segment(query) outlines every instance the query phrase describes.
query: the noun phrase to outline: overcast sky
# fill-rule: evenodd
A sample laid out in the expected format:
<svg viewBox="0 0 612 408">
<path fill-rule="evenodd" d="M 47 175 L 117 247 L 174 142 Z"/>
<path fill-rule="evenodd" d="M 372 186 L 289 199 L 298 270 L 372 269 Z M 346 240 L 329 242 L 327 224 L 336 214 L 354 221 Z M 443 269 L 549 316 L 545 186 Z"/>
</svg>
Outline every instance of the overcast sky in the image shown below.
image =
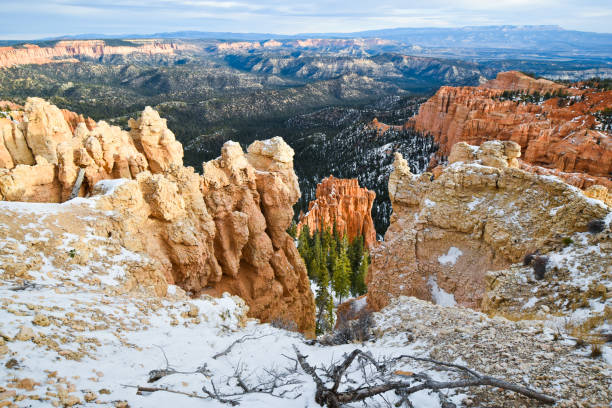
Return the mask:
<svg viewBox="0 0 612 408">
<path fill-rule="evenodd" d="M 612 0 L 590 0 L 576 1 L 554 0 L 355 0 L 348 1 L 294 0 L 113 0 L 0 0 L 2 20 L 0 27 L 0 39 L 30 39 L 71 34 L 93 33 L 114 34 L 142 34 L 184 30 L 249 32 L 291 34 L 310 32 L 348 32 L 372 29 L 403 27 L 458 27 L 471 25 L 532 24 L 555 24 L 567 29 L 602 32 L 612 32 Z"/>
</svg>

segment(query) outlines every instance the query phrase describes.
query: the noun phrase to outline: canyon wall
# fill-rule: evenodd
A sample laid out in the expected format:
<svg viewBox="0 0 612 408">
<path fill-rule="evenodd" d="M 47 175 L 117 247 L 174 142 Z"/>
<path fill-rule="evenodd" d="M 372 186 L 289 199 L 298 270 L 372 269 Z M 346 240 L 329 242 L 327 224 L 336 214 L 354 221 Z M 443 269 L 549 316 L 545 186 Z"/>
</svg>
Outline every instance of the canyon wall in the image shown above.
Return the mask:
<svg viewBox="0 0 612 408">
<path fill-rule="evenodd" d="M 66 114 L 43 100 L 30 98 L 22 111 L 12 111 L 0 128 L 3 167 L 0 171 L 0 192 L 3 200 L 57 203 L 67 201 L 81 174 L 83 179 L 78 195 L 93 197 L 96 211 L 87 215 L 99 236 L 115 240 L 119 246 L 151 260 L 145 272 L 137 272 L 139 285 L 148 285 L 147 278 L 154 269 L 156 293 L 164 295 L 167 284 L 175 284 L 195 295 L 203 294 L 220 295 L 225 292 L 240 296 L 250 306 L 249 315 L 267 321 L 278 319 L 293 321 L 300 330 L 309 335 L 314 334 L 314 302 L 305 266 L 290 236 L 286 233 L 293 216 L 292 206 L 299 198 L 300 192 L 293 166 L 293 150 L 280 138 L 254 142 L 245 153 L 238 143 L 226 142 L 219 158 L 203 164 L 203 175 L 199 175 L 190 167 L 184 167 L 182 147 L 156 111 L 147 107 L 137 120 L 131 119 L 129 132 L 101 121 L 93 125 L 80 117 Z M 80 203 L 78 198 L 67 203 Z"/>
<path fill-rule="evenodd" d="M 477 87 L 443 87 L 421 107 L 418 114 L 409 122 L 416 130 L 433 135 L 440 148 L 432 163 L 432 167 L 449 154 L 453 145 L 461 140 L 473 145 L 479 145 L 488 140 L 512 140 L 521 146 L 526 164 L 523 169 L 529 170 L 534 165 L 554 170 L 557 176 L 578 187 L 585 188 L 595 184 L 603 185 L 612 190 L 612 135 L 596 129 L 600 121 L 592 114 L 607 108 L 612 108 L 612 91 L 570 88 L 542 79 L 535 79 L 515 71 L 498 74 L 497 78 Z M 554 97 L 539 103 L 526 103 L 502 97 L 504 91 L 538 92 L 543 95 L 560 91 L 567 93 L 568 97 L 564 100 Z"/>
<path fill-rule="evenodd" d="M 412 174 L 405 160 L 398 153 L 389 182 L 389 193 L 393 207 L 391 223 L 384 240 L 372 252 L 372 264 L 367 278 L 369 306 L 377 310 L 386 305 L 390 299 L 402 295 L 413 296 L 443 304 L 455 304 L 480 309 L 488 288 L 487 275 L 489 271 L 502 270 L 522 260 L 524 256 L 537 250 L 544 254 L 575 233 L 586 231 L 589 221 L 603 219 L 610 214 L 610 209 L 603 202 L 587 197 L 582 191 L 553 177 L 538 175 L 519 169 L 520 145 L 511 141 L 488 141 L 475 148 L 463 142 L 455 145 L 449 155 L 450 165 L 442 169 L 435 178 L 432 173 Z"/>
<path fill-rule="evenodd" d="M 79 62 L 76 58 L 83 57 L 98 59 L 106 55 L 126 55 L 136 53 L 149 55 L 164 54 L 172 54 L 179 50 L 185 49 L 188 45 L 175 43 L 158 41 L 136 41 L 133 46 L 107 46 L 103 40 L 77 40 L 73 41 L 58 41 L 53 47 L 42 47 L 32 44 L 25 44 L 23 48 L 5 47 L 0 47 L 0 67 L 9 67 L 17 65 L 34 64 L 46 64 L 54 62 Z"/>
<path fill-rule="evenodd" d="M 321 181 L 316 188 L 316 199 L 310 202 L 308 212 L 300 215 L 298 226 L 298 234 L 307 225 L 312 232 L 325 228 L 332 230 L 335 224 L 337 231 L 341 234 L 346 234 L 350 243 L 357 236 L 363 236 L 365 245 L 370 248 L 376 243 L 376 233 L 371 214 L 372 207 L 375 197 L 375 192 L 359 187 L 358 179 L 340 179 L 329 176 Z"/>
</svg>

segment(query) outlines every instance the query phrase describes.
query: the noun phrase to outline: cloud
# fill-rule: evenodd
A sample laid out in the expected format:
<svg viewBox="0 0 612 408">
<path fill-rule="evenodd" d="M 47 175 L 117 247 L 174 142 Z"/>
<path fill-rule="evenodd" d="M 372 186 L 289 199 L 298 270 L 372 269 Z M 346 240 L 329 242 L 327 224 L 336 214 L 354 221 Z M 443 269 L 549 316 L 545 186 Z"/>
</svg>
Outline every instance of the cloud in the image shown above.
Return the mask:
<svg viewBox="0 0 612 408">
<path fill-rule="evenodd" d="M 291 34 L 303 32 L 344 32 L 397 27 L 438 27 L 510 24 L 556 24 L 567 28 L 591 31 L 609 32 L 612 6 L 608 0 L 585 0 L 580 2 L 567 0 L 433 0 L 414 2 L 403 0 L 351 0 L 330 1 L 316 0 L 304 1 L 252 0 L 134 0 L 30 0 L 26 2 L 11 2 L 2 5 L 3 23 L 0 27 L 0 38 L 26 39 L 43 37 L 47 35 L 91 33 L 134 34 L 187 30 L 253 32 L 273 32 L 281 34 Z"/>
</svg>

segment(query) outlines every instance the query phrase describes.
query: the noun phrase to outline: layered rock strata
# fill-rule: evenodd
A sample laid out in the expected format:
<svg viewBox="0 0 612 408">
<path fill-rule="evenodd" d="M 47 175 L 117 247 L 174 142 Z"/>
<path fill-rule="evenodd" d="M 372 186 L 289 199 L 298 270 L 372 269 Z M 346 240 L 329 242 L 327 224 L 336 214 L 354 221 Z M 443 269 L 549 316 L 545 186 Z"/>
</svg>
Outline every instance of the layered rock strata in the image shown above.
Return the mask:
<svg viewBox="0 0 612 408">
<path fill-rule="evenodd" d="M 577 232 L 586 231 L 589 221 L 605 218 L 611 210 L 602 202 L 588 197 L 579 190 L 554 177 L 537 175 L 517 168 L 517 157 L 521 152 L 516 142 L 488 141 L 477 147 L 461 143 L 456 144 L 449 156 L 450 165 L 440 171 L 436 177 L 430 173 L 414 175 L 401 155 L 396 155 L 395 168 L 389 179 L 389 193 L 393 206 L 391 223 L 384 240 L 372 253 L 372 265 L 367 278 L 368 290 L 368 304 L 375 309 L 381 309 L 392 298 L 402 295 L 414 296 L 444 304 L 456 304 L 480 309 L 488 287 L 486 275 L 488 271 L 501 270 L 521 261 L 525 255 L 538 250 L 543 253 L 569 236 Z"/>
<path fill-rule="evenodd" d="M 479 145 L 488 140 L 508 140 L 516 142 L 521 146 L 527 170 L 529 165 L 549 168 L 566 181 L 580 188 L 587 188 L 597 183 L 612 190 L 612 137 L 609 133 L 598 130 L 599 120 L 594 114 L 607 108 L 612 108 L 612 91 L 570 88 L 542 79 L 535 79 L 515 71 L 498 74 L 497 78 L 477 87 L 443 87 L 421 107 L 418 114 L 409 122 L 416 130 L 433 135 L 440 148 L 432 164 L 449 155 L 453 145 L 461 140 L 473 145 Z M 569 96 L 564 100 L 554 97 L 539 103 L 525 103 L 516 98 L 503 98 L 504 91 L 537 92 L 542 95 L 562 91 Z"/>
<path fill-rule="evenodd" d="M 305 267 L 290 236 L 286 233 L 293 216 L 292 206 L 298 200 L 300 192 L 293 166 L 293 150 L 280 138 L 253 143 L 246 154 L 237 143 L 229 142 L 224 145 L 220 158 L 203 164 L 203 176 L 182 164 L 183 148 L 156 112 L 147 107 L 138 119 L 129 121 L 130 132 L 98 121 L 90 130 L 86 121 L 78 122 L 74 131 L 62 112 L 54 106 L 38 99 L 29 99 L 22 112 L 11 112 L 11 119 L 2 129 L 7 161 L 0 175 L 0 190 L 3 200 L 56 203 L 64 201 L 72 190 L 79 173 L 85 173 L 79 195 L 92 197 L 96 211 L 83 217 L 99 236 L 114 240 L 119 246 L 149 259 L 156 277 L 155 293 L 164 294 L 166 284 L 175 284 L 195 295 L 205 293 L 217 295 L 227 291 L 244 299 L 250 308 L 249 315 L 267 321 L 277 318 L 294 321 L 301 331 L 312 335 L 314 328 L 314 303 Z"/>
<path fill-rule="evenodd" d="M 370 248 L 376 243 L 376 234 L 371 213 L 373 202 L 375 198 L 375 192 L 359 187 L 358 179 L 339 179 L 331 176 L 324 179 L 318 185 L 316 191 L 316 199 L 310 202 L 308 212 L 300 215 L 298 226 L 298 233 L 307 225 L 311 232 L 327 228 L 331 230 L 335 227 L 341 235 L 346 235 L 349 242 L 358 236 L 363 236 L 365 245 Z"/>
<path fill-rule="evenodd" d="M 59 41 L 52 47 L 42 47 L 32 44 L 26 44 L 22 48 L 6 47 L 0 47 L 0 67 L 9 67 L 18 65 L 33 64 L 46 64 L 56 62 L 78 62 L 78 58 L 84 57 L 97 59 L 107 55 L 126 55 L 136 53 L 149 55 L 166 54 L 173 54 L 178 50 L 185 49 L 186 45 L 168 42 L 152 41 L 145 41 L 137 42 L 132 46 L 107 46 L 103 40 L 79 40 L 77 41 Z"/>
</svg>

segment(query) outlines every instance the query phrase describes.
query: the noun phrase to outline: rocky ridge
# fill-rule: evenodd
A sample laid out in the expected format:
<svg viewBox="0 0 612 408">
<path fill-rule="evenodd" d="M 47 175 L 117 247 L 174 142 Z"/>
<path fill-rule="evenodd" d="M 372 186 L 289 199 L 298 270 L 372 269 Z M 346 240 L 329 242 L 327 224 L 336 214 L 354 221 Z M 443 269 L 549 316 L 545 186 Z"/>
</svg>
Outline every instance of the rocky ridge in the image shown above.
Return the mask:
<svg viewBox="0 0 612 408">
<path fill-rule="evenodd" d="M 98 121 L 90 130 L 85 122 L 79 122 L 73 133 L 62 112 L 54 106 L 38 99 L 29 99 L 23 111 L 12 111 L 10 123 L 5 124 L 3 134 L 6 150 L 15 167 L 3 169 L 0 178 L 0 191 L 4 200 L 58 203 L 68 199 L 80 173 L 84 178 L 78 195 L 96 198 L 82 217 L 62 217 L 55 220 L 66 231 L 91 231 L 97 238 L 112 241 L 121 248 L 138 254 L 147 261 L 133 266 L 132 275 L 140 276 L 133 288 L 152 286 L 156 295 L 164 296 L 168 284 L 175 284 L 194 294 L 206 293 L 220 295 L 225 291 L 241 296 L 249 305 L 249 315 L 267 321 L 275 318 L 294 321 L 300 330 L 311 334 L 314 322 L 314 304 L 304 264 L 286 230 L 293 216 L 292 206 L 301 195 L 293 168 L 293 150 L 279 138 L 253 143 L 245 154 L 237 143 L 226 142 L 219 158 L 204 164 L 204 173 L 201 177 L 192 168 L 182 166 L 182 147 L 156 111 L 146 107 L 139 119 L 130 121 L 130 132 Z M 41 239 L 34 248 L 16 254 L 28 258 L 31 251 L 52 254 L 58 242 Z M 84 262 L 93 262 L 92 250 L 78 247 Z M 3 215 L 3 222 L 21 218 L 9 208 Z M 60 205 L 72 212 L 74 199 Z M 42 231 L 55 228 L 43 223 L 40 227 Z"/>
<path fill-rule="evenodd" d="M 376 233 L 371 215 L 372 207 L 375 197 L 375 192 L 359 187 L 358 179 L 340 179 L 330 176 L 321 181 L 316 187 L 316 199 L 310 202 L 308 212 L 300 214 L 299 221 L 297 227 L 299 233 L 307 225 L 311 232 L 319 230 L 323 227 L 331 230 L 335 227 L 338 232 L 342 235 L 346 234 L 349 243 L 358 236 L 363 236 L 365 245 L 370 248 L 376 243 Z"/>
<path fill-rule="evenodd" d="M 612 172 L 612 136 L 608 133 L 597 129 L 599 122 L 594 113 L 612 107 L 612 91 L 570 88 L 544 79 L 535 79 L 515 71 L 499 73 L 497 78 L 476 87 L 441 87 L 435 95 L 422 105 L 418 114 L 408 123 L 417 130 L 433 135 L 440 148 L 432 166 L 443 160 L 450 152 L 453 145 L 461 140 L 477 146 L 488 140 L 510 140 L 518 143 L 522 148 L 526 169 L 536 166 L 548 168 L 559 177 L 580 188 L 586 188 L 596 184 L 612 189 L 612 182 L 609 177 Z M 541 95 L 561 91 L 569 95 L 564 99 L 553 97 L 538 103 L 526 103 L 517 98 L 502 98 L 506 91 L 519 91 L 532 94 L 537 92 Z"/>
<path fill-rule="evenodd" d="M 134 53 L 139 53 L 148 55 L 163 54 L 172 54 L 179 50 L 189 48 L 184 44 L 156 41 L 136 41 L 134 46 L 107 46 L 103 40 L 76 40 L 74 41 L 58 41 L 53 47 L 43 47 L 33 44 L 25 44 L 23 48 L 5 47 L 0 47 L 0 67 L 9 67 L 17 65 L 32 64 L 46 64 L 56 62 L 78 62 L 78 58 L 84 57 L 97 59 L 107 55 L 126 55 Z"/>
<path fill-rule="evenodd" d="M 457 304 L 477 309 L 492 310 L 488 293 L 492 284 L 487 276 L 488 272 L 507 269 L 521 262 L 525 255 L 537 251 L 542 254 L 558 249 L 569 238 L 586 231 L 589 221 L 606 219 L 610 222 L 610 208 L 602 202 L 588 197 L 581 191 L 553 177 L 536 175 L 517 168 L 520 146 L 514 142 L 488 141 L 477 147 L 462 143 L 455 144 L 449 156 L 450 165 L 436 174 L 428 173 L 414 176 L 400 154 L 396 156 L 395 168 L 389 179 L 389 193 L 393 206 L 391 223 L 384 240 L 372 253 L 372 265 L 368 275 L 368 305 L 378 310 L 396 296 L 409 295 L 447 305 Z M 601 278 L 594 270 L 590 276 L 606 286 L 610 257 L 603 256 Z M 604 234 L 593 239 L 603 241 L 597 248 L 607 248 L 612 236 Z M 578 256 L 574 262 L 582 262 Z"/>
</svg>

